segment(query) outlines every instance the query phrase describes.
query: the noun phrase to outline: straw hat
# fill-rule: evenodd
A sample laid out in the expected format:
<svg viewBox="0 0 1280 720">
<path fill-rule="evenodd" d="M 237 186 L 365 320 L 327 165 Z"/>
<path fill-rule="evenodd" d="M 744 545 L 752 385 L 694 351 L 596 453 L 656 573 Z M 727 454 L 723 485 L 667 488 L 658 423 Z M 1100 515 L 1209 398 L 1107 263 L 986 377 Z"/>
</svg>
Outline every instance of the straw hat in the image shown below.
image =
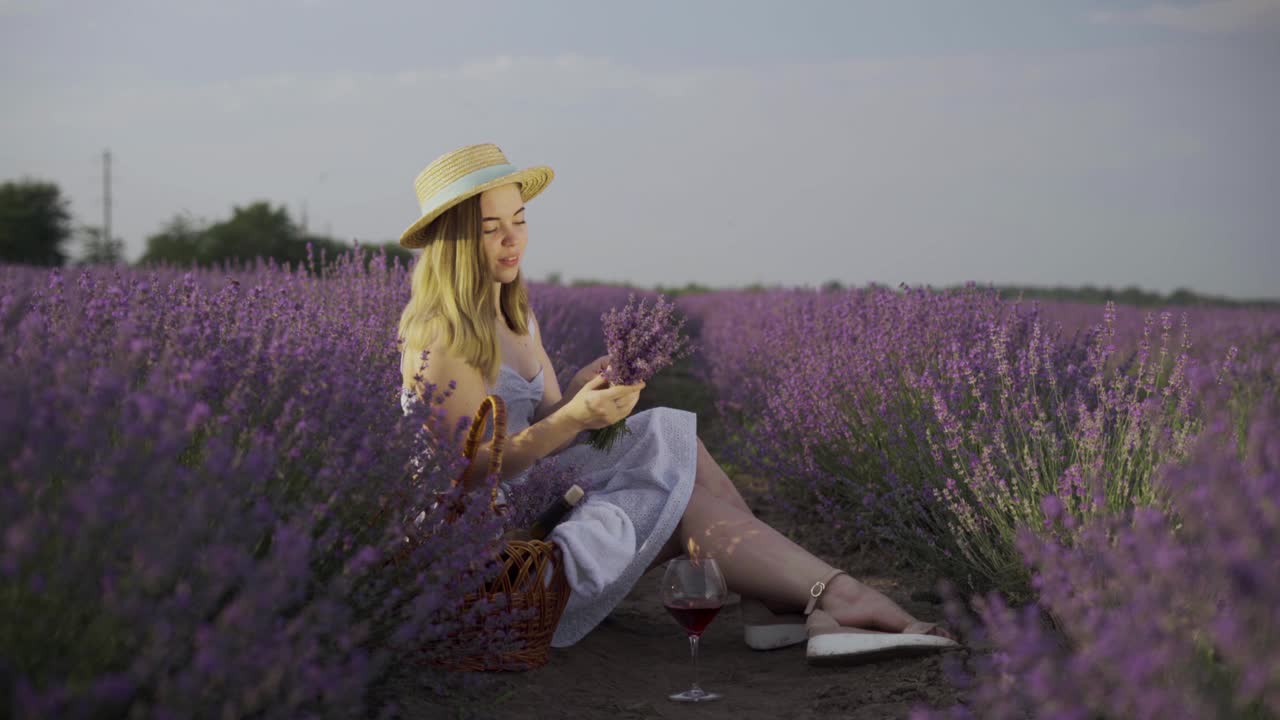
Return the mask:
<svg viewBox="0 0 1280 720">
<path fill-rule="evenodd" d="M 551 167 L 541 166 L 520 169 L 510 164 L 496 145 L 487 143 L 466 146 L 442 155 L 428 165 L 416 178 L 415 185 L 422 216 L 401 235 L 400 244 L 406 248 L 421 248 L 426 244 L 425 229 L 431 222 L 451 207 L 464 200 L 492 188 L 514 182 L 520 184 L 522 200 L 528 201 L 542 191 L 554 177 Z"/>
</svg>

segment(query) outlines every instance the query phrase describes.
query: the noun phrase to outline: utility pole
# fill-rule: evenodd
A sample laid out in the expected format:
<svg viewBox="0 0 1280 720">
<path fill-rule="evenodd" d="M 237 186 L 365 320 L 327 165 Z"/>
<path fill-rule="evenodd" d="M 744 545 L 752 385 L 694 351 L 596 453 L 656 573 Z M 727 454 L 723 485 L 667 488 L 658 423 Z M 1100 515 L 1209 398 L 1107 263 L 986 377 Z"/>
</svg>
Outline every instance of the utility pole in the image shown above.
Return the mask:
<svg viewBox="0 0 1280 720">
<path fill-rule="evenodd" d="M 102 239 L 105 244 L 104 247 L 111 247 L 112 238 L 111 229 L 111 208 L 112 204 L 111 193 L 111 177 L 110 172 L 111 156 L 110 149 L 104 151 L 103 156 L 103 172 L 104 194 L 103 221 L 103 234 Z"/>
</svg>

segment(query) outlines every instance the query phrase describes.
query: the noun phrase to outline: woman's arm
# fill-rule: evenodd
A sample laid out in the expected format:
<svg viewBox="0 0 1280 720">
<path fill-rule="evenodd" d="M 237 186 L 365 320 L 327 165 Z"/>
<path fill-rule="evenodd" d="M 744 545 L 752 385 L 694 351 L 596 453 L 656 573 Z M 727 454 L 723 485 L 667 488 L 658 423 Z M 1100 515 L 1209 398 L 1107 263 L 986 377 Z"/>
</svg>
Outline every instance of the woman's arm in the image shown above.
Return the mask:
<svg viewBox="0 0 1280 720">
<path fill-rule="evenodd" d="M 505 440 L 500 477 L 507 480 L 529 468 L 538 460 L 558 452 L 571 445 L 583 428 L 578 420 L 570 416 L 568 409 L 563 407 Z M 474 465 L 481 469 L 487 467 L 490 445 L 485 443 L 478 450 Z"/>
</svg>

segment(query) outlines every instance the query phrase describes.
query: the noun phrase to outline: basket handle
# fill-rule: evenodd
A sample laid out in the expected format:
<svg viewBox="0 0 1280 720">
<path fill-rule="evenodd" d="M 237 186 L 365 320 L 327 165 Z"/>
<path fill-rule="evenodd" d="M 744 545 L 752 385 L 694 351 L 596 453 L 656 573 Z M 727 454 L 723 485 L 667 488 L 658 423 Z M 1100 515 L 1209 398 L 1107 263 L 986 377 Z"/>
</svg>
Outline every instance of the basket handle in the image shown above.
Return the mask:
<svg viewBox="0 0 1280 720">
<path fill-rule="evenodd" d="M 506 432 L 506 413 L 505 404 L 501 397 L 491 394 L 484 398 L 474 415 L 463 448 L 464 455 L 469 462 L 467 467 L 452 482 L 453 487 L 463 483 L 474 468 L 474 463 L 487 423 L 488 417 L 492 414 L 494 431 L 488 463 L 488 475 L 496 475 L 500 471 Z M 496 510 L 498 487 L 496 481 L 491 489 L 490 508 Z"/>
</svg>

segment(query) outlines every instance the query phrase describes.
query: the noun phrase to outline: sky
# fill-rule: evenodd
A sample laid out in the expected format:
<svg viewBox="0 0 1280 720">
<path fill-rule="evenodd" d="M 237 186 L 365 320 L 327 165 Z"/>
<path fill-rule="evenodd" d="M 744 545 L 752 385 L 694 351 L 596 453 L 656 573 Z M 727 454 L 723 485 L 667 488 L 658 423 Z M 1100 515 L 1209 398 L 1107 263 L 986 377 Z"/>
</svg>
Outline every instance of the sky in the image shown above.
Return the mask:
<svg viewBox="0 0 1280 720">
<path fill-rule="evenodd" d="M 150 236 L 179 214 L 212 223 L 259 199 L 285 206 L 312 231 L 373 245 L 395 240 L 420 215 L 412 180 L 434 158 L 465 144 L 493 142 L 518 166 L 550 165 L 557 177 L 527 208 L 529 244 L 523 263 L 528 278 L 598 279 L 643 285 L 744 285 L 985 284 L 1130 286 L 1167 293 L 1178 287 L 1235 298 L 1280 298 L 1280 0 L 1175 2 L 1066 0 L 936 1 L 575 0 L 455 2 L 385 0 L 0 0 L 0 180 L 43 178 L 61 186 L 77 224 L 99 225 L 103 214 L 103 151 L 112 152 L 112 227 L 134 261 Z"/>
</svg>

